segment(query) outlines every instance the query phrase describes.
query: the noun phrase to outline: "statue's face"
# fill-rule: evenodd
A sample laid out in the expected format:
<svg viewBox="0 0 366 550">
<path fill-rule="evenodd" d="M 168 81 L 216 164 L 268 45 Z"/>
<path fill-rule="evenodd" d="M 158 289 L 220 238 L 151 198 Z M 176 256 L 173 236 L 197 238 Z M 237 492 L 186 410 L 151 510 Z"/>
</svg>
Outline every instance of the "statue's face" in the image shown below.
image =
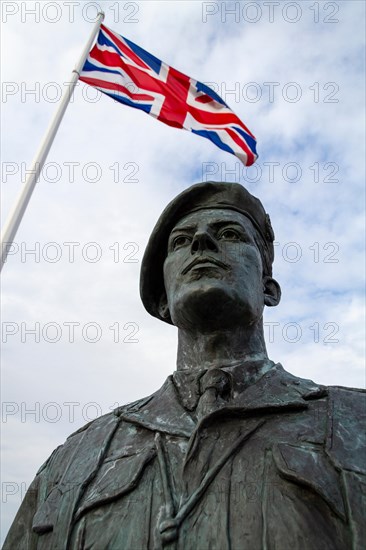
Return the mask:
<svg viewBox="0 0 366 550">
<path fill-rule="evenodd" d="M 255 229 L 249 219 L 235 211 L 227 209 L 208 209 L 191 213 L 180 220 L 170 234 L 166 259 L 164 263 L 164 279 L 168 306 L 173 323 L 180 328 L 188 328 L 212 329 L 215 325 L 222 328 L 241 325 L 245 326 L 261 318 L 264 305 L 264 299 L 261 256 L 254 239 Z"/>
</svg>

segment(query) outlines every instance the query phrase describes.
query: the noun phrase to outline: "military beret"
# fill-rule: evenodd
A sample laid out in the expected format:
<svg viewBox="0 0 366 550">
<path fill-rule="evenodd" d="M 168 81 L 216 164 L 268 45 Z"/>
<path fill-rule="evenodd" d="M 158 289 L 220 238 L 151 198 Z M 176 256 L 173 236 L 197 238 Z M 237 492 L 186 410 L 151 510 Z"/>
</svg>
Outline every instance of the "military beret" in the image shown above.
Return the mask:
<svg viewBox="0 0 366 550">
<path fill-rule="evenodd" d="M 228 209 L 236 211 L 246 216 L 251 221 L 257 232 L 257 243 L 262 259 L 264 275 L 272 276 L 272 265 L 274 257 L 274 249 L 273 245 L 274 235 L 269 217 L 266 213 L 260 201 L 241 185 L 237 183 L 219 182 L 204 182 L 193 185 L 174 198 L 162 212 L 150 236 L 142 261 L 140 276 L 140 295 L 144 306 L 150 314 L 166 322 L 171 323 L 170 319 L 163 318 L 159 313 L 159 304 L 162 297 L 165 293 L 163 271 L 163 266 L 167 253 L 168 240 L 171 232 L 178 221 L 189 213 L 204 209 Z"/>
</svg>

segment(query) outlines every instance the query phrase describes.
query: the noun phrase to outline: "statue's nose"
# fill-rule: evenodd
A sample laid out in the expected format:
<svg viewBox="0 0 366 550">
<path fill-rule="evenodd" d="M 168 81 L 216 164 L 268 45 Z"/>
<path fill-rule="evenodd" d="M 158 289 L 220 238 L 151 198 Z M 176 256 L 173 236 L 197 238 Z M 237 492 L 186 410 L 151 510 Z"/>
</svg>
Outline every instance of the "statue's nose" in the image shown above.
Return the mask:
<svg viewBox="0 0 366 550">
<path fill-rule="evenodd" d="M 203 251 L 208 250 L 214 252 L 218 252 L 218 246 L 214 238 L 206 231 L 199 231 L 195 233 L 195 234 L 191 244 L 191 252 L 192 254 Z"/>
</svg>

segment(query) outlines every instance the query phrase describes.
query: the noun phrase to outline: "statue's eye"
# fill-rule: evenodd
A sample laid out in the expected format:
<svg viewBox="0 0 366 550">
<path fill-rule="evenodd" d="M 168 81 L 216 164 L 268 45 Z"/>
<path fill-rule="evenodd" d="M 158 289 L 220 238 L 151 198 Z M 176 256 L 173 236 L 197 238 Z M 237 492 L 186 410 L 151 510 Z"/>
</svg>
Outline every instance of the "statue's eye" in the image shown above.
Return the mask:
<svg viewBox="0 0 366 550">
<path fill-rule="evenodd" d="M 190 244 L 192 239 L 189 237 L 185 235 L 178 235 L 173 241 L 173 250 L 174 250 L 181 247 L 186 246 Z"/>
<path fill-rule="evenodd" d="M 229 241 L 236 240 L 240 240 L 240 236 L 239 232 L 231 228 L 227 228 L 220 232 L 219 236 L 219 239 L 224 240 L 231 240 Z"/>
</svg>

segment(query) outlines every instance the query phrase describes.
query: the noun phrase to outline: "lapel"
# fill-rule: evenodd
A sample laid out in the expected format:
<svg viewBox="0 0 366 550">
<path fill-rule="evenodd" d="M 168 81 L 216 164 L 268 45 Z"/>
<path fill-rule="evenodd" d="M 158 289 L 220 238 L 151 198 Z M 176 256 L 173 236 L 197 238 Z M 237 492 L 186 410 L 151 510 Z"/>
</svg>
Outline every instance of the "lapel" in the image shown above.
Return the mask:
<svg viewBox="0 0 366 550">
<path fill-rule="evenodd" d="M 154 394 L 150 398 L 137 402 L 131 406 L 120 407 L 119 414 L 124 420 L 137 424 L 152 430 L 185 437 L 189 438 L 196 425 L 192 417 L 186 410 L 181 403 L 179 399 L 171 376 L 169 376 L 163 386 Z"/>
</svg>

